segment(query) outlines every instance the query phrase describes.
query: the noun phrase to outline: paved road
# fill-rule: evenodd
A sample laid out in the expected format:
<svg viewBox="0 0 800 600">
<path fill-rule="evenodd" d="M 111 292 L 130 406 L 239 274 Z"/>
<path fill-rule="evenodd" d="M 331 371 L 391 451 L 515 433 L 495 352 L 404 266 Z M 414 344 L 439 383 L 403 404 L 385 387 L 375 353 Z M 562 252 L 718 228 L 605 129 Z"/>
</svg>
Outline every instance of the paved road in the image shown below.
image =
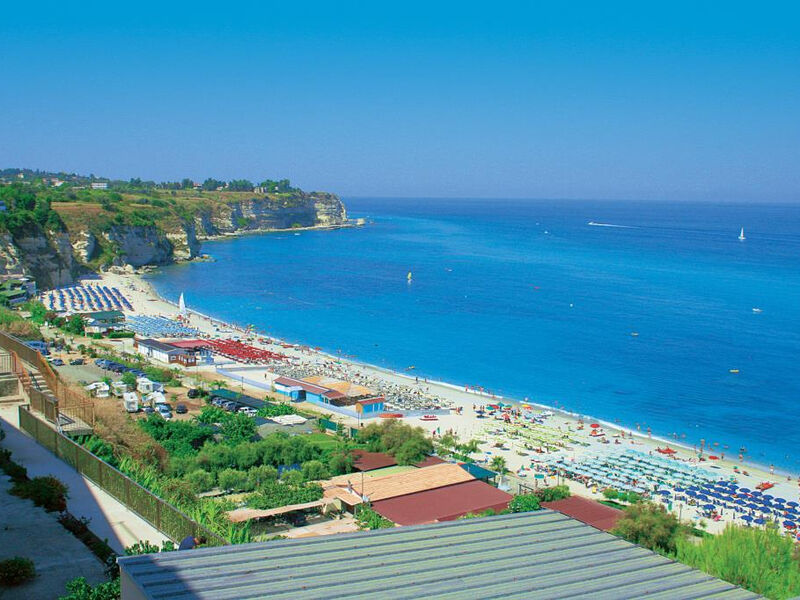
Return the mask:
<svg viewBox="0 0 800 600">
<path fill-rule="evenodd" d="M 146 540 L 159 546 L 169 538 L 163 534 L 104 491 L 28 436 L 19 430 L 17 405 L 2 404 L 0 408 L 0 418 L 7 437 L 1 444 L 12 451 L 14 460 L 27 468 L 29 476 L 53 475 L 66 484 L 69 489 L 68 509 L 75 517 L 85 517 L 91 519 L 89 527 L 100 539 L 106 539 L 114 550 L 121 553 L 124 549 L 140 540 Z"/>
</svg>

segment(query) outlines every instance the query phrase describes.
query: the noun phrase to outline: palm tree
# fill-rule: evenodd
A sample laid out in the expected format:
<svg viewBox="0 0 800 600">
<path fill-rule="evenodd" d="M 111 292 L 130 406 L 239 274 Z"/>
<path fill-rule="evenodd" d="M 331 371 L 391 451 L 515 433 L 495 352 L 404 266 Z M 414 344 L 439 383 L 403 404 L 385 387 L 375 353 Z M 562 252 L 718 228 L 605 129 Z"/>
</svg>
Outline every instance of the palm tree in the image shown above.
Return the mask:
<svg viewBox="0 0 800 600">
<path fill-rule="evenodd" d="M 217 390 L 218 390 L 224 387 L 226 382 L 223 380 L 215 380 L 212 384 L 213 388 Z"/>
<path fill-rule="evenodd" d="M 502 475 L 506 473 L 507 470 L 506 465 L 506 461 L 504 457 L 500 456 L 494 456 L 490 463 L 491 468 L 496 471 Z"/>
</svg>

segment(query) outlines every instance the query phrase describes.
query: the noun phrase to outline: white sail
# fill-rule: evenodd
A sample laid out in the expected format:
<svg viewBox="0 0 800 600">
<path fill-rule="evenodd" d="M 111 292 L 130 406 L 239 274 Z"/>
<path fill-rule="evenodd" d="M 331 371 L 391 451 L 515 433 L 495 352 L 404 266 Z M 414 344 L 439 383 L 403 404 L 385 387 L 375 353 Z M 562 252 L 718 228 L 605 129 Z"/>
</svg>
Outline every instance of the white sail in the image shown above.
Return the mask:
<svg viewBox="0 0 800 600">
<path fill-rule="evenodd" d="M 180 314 L 185 316 L 186 314 L 186 308 L 185 304 L 184 295 L 185 294 L 181 293 L 178 305 Z"/>
<path fill-rule="evenodd" d="M 744 241 L 746 238 L 744 232 L 744 228 L 742 227 L 738 238 L 740 241 Z"/>
</svg>

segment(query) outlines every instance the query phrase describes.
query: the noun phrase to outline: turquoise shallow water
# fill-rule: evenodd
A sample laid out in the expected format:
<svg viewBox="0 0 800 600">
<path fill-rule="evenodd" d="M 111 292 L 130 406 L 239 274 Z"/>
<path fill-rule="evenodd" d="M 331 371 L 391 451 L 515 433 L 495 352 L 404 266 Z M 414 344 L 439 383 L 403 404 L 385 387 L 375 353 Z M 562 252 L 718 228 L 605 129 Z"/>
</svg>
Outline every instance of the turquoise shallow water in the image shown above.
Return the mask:
<svg viewBox="0 0 800 600">
<path fill-rule="evenodd" d="M 247 236 L 203 245 L 217 262 L 172 266 L 151 277 L 160 294 L 175 301 L 182 291 L 190 308 L 295 341 L 355 355 L 356 359 L 400 370 L 415 364 L 415 373 L 460 384 L 480 385 L 502 394 L 560 406 L 589 415 L 697 443 L 702 438 L 733 455 L 743 445 L 750 459 L 800 471 L 800 385 L 796 371 L 800 352 L 800 207 L 664 203 L 347 199 L 350 215 L 370 217 L 374 224 L 360 229 Z M 624 227 L 589 226 L 590 220 Z M 743 225 L 748 240 L 736 240 Z"/>
</svg>

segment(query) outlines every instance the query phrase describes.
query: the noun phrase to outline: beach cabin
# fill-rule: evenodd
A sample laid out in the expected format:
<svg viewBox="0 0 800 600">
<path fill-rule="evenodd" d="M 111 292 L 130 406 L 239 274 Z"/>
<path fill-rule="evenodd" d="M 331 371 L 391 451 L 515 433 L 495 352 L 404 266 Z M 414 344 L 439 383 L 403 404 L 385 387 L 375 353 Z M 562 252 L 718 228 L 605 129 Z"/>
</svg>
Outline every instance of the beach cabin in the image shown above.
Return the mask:
<svg viewBox="0 0 800 600">
<path fill-rule="evenodd" d="M 102 311 L 83 313 L 80 315 L 84 321 L 85 325 L 85 330 L 87 334 L 105 334 L 111 331 L 121 331 L 125 329 L 125 316 L 123 312 L 114 310 Z"/>
<path fill-rule="evenodd" d="M 356 401 L 355 408 L 357 413 L 363 418 L 371 417 L 383 412 L 384 412 L 384 397 L 376 397 Z"/>
<path fill-rule="evenodd" d="M 196 364 L 195 355 L 183 348 L 177 347 L 171 344 L 152 339 L 145 339 L 143 340 L 135 340 L 134 346 L 140 354 L 148 358 L 167 364 L 177 363 L 186 366 L 193 366 Z"/>
<path fill-rule="evenodd" d="M 119 397 L 123 397 L 124 393 L 128 392 L 128 385 L 120 380 L 118 381 L 112 382 L 111 387 L 111 392 L 114 396 Z"/>
<path fill-rule="evenodd" d="M 278 393 L 288 396 L 292 401 L 301 401 L 305 400 L 305 392 L 302 381 L 288 377 L 279 377 L 273 381 L 273 390 Z"/>
<path fill-rule="evenodd" d="M 88 385 L 84 387 L 88 391 L 96 398 L 105 398 L 109 397 L 110 388 L 108 384 L 102 381 L 98 381 Z"/>
</svg>

